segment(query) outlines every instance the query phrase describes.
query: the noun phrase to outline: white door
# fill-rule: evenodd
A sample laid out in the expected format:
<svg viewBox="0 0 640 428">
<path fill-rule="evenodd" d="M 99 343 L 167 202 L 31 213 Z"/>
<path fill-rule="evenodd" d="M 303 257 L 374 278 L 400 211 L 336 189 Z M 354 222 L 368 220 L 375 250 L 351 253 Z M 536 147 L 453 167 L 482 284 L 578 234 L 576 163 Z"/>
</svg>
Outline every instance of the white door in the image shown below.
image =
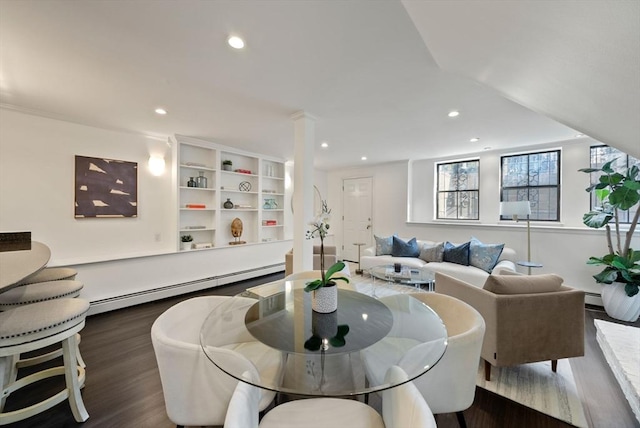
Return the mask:
<svg viewBox="0 0 640 428">
<path fill-rule="evenodd" d="M 354 245 L 361 243 L 360 249 L 363 250 L 371 245 L 372 239 L 372 177 L 364 177 L 366 178 L 344 179 L 343 184 L 343 257 L 347 261 L 358 262 L 358 245 Z"/>
</svg>

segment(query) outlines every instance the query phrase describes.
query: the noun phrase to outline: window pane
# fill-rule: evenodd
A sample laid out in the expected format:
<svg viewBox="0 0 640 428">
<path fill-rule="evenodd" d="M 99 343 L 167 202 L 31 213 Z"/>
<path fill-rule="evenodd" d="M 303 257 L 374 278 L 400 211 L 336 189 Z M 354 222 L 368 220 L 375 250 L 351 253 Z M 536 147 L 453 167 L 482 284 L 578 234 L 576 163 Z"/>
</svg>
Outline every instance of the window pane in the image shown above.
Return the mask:
<svg viewBox="0 0 640 428">
<path fill-rule="evenodd" d="M 479 213 L 478 204 L 479 196 L 478 192 L 479 186 L 479 161 L 465 161 L 445 164 L 438 164 L 437 169 L 438 180 L 437 187 L 438 191 L 437 196 L 437 218 L 448 219 L 479 219 Z"/>
<path fill-rule="evenodd" d="M 555 151 L 535 153 L 502 157 L 502 167 L 501 174 L 502 182 L 501 201 L 530 201 L 532 211 L 530 219 L 534 220 L 559 221 L 559 206 L 558 202 L 559 192 L 560 164 L 560 151 Z M 510 219 L 503 216 L 503 220 Z"/>
</svg>

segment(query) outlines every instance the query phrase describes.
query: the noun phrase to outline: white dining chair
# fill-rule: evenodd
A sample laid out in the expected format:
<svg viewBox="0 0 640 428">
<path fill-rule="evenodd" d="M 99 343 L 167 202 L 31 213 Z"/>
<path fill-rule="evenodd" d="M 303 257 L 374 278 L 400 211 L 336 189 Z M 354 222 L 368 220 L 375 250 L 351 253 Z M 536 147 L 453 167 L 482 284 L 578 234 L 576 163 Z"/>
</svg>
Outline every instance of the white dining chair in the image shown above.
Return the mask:
<svg viewBox="0 0 640 428">
<path fill-rule="evenodd" d="M 402 385 L 387 389 L 382 392 L 382 411 L 384 423 L 386 428 L 407 428 L 411 427 L 430 428 L 436 427 L 436 422 L 430 406 L 420 393 L 413 382 L 409 382 L 407 374 L 398 366 L 391 366 L 387 372 L 385 379 L 385 383 L 398 384 Z"/>
<path fill-rule="evenodd" d="M 384 428 L 383 418 L 374 409 L 363 403 L 352 399 L 330 398 L 314 398 L 294 400 L 278 405 L 267 412 L 258 424 L 259 417 L 257 403 L 261 389 L 244 382 L 239 382 L 234 392 L 228 408 L 224 423 L 224 428 L 297 428 L 301 427 L 310 428 L 342 427 L 357 428 Z M 248 370 L 242 375 L 248 382 L 255 383 L 257 374 L 256 370 Z"/>
<path fill-rule="evenodd" d="M 151 329 L 151 335 L 162 384 L 166 410 L 170 420 L 178 426 L 193 425 L 222 425 L 232 395 L 238 381 L 220 370 L 205 354 L 200 345 L 200 331 L 203 323 L 215 307 L 231 297 L 223 296 L 209 296 L 193 298 L 174 305 L 156 319 Z M 236 365 L 241 372 L 245 370 L 255 370 L 262 378 L 274 383 L 279 382 L 282 378 L 284 363 L 281 353 L 270 348 L 255 340 L 244 327 L 244 316 L 246 307 L 233 314 L 238 320 L 237 328 L 229 329 L 221 338 L 218 346 L 210 346 L 207 351 L 218 359 L 224 359 L 226 364 Z M 263 390 L 260 394 L 258 409 L 263 410 L 274 400 L 275 392 Z"/>
<path fill-rule="evenodd" d="M 439 362 L 425 374 L 417 378 L 414 383 L 422 395 L 429 404 L 434 414 L 451 413 L 455 412 L 461 427 L 466 427 L 463 411 L 471 406 L 475 397 L 477 372 L 485 330 L 485 321 L 477 310 L 461 300 L 446 295 L 435 293 L 414 293 L 413 297 L 423 302 L 433 309 L 443 321 L 446 327 L 448 335 L 448 343 L 445 353 Z"/>
</svg>

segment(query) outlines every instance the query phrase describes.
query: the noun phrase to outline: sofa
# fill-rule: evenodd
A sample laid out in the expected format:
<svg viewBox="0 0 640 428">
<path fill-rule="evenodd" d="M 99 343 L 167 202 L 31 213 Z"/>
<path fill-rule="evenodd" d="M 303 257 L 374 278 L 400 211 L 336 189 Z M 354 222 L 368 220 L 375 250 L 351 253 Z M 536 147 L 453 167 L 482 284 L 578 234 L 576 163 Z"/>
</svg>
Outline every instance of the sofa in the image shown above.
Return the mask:
<svg viewBox="0 0 640 428">
<path fill-rule="evenodd" d="M 445 243 L 416 239 L 406 240 L 395 236 L 384 238 L 376 237 L 376 245 L 363 250 L 360 260 L 360 266 L 365 272 L 372 267 L 380 265 L 390 265 L 397 263 L 410 268 L 421 268 L 426 266 L 429 270 L 449 275 L 479 287 L 483 286 L 490 273 L 498 274 L 504 271 L 515 272 L 516 251 L 501 244 L 484 244 L 476 238 L 471 238 L 469 242 L 478 245 L 491 246 L 496 247 L 501 246 L 502 250 L 494 267 L 488 266 L 484 269 L 471 265 L 467 265 L 446 261 L 432 261 L 441 259 L 440 257 L 432 258 L 425 256 L 425 249 L 433 248 Z M 413 256 L 397 256 L 403 252 L 390 254 L 383 253 L 393 253 L 393 248 L 380 248 L 381 240 L 390 240 L 403 249 L 401 245 L 413 242 Z M 417 245 L 420 254 L 416 256 L 415 249 Z M 455 247 L 459 247 L 464 244 L 450 244 Z M 381 251 L 383 255 L 375 255 Z"/>
<path fill-rule="evenodd" d="M 491 366 L 500 367 L 550 360 L 552 370 L 556 371 L 557 359 L 584 356 L 584 331 L 585 321 L 584 292 L 564 285 L 562 279 L 556 275 L 550 274 L 532 276 L 512 274 L 490 275 L 483 287 L 478 287 L 447 275 L 436 273 L 435 292 L 453 297 L 465 302 L 477 310 L 485 320 L 486 328 L 480 357 L 484 360 L 485 380 L 490 381 Z"/>
</svg>

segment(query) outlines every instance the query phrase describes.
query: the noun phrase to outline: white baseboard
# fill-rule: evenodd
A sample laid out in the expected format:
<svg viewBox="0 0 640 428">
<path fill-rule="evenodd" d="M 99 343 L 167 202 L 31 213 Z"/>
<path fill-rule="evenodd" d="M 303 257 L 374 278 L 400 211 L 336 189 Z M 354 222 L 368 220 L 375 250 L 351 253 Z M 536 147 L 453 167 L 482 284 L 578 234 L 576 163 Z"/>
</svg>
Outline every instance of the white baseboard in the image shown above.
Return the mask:
<svg viewBox="0 0 640 428">
<path fill-rule="evenodd" d="M 284 270 L 284 264 L 278 264 L 216 277 L 204 278 L 200 280 L 187 282 L 139 292 L 114 297 L 90 302 L 90 308 L 88 312 L 88 316 L 119 309 L 166 298 L 207 289 L 257 277 L 274 273 L 280 272 Z"/>
</svg>

